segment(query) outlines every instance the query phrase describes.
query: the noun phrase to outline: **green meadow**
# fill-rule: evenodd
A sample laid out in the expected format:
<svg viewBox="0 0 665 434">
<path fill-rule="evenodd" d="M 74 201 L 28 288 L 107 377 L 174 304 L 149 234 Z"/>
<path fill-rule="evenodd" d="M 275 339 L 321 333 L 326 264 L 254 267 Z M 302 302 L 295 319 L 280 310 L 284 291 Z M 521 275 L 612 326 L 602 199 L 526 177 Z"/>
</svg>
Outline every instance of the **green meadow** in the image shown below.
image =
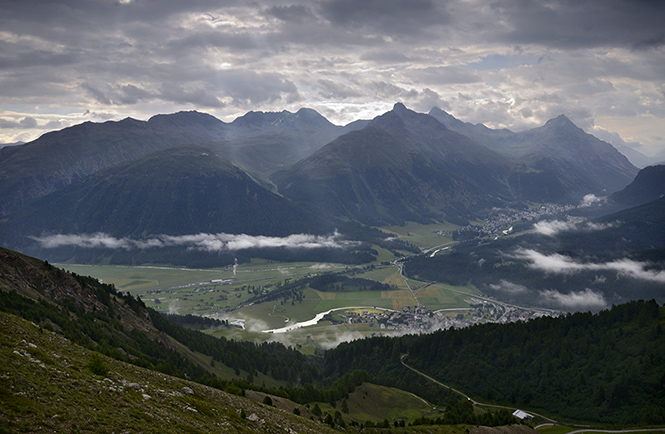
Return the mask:
<svg viewBox="0 0 665 434">
<path fill-rule="evenodd" d="M 401 311 L 405 307 L 420 304 L 431 310 L 468 308 L 468 294 L 477 292 L 468 288 L 455 288 L 467 294 L 455 292 L 436 285 L 427 285 L 408 279 L 412 292 L 396 266 L 387 264 L 395 259 L 394 254 L 378 247 L 379 260 L 369 265 L 354 267 L 338 264 L 328 264 L 308 262 L 286 263 L 264 260 L 253 260 L 249 263 L 237 265 L 235 274 L 231 268 L 209 269 L 194 269 L 158 266 L 123 266 L 55 264 L 74 273 L 93 276 L 124 291 L 140 296 L 146 305 L 160 312 L 212 316 L 241 322 L 246 329 L 214 330 L 211 334 L 255 341 L 282 340 L 289 344 L 300 345 L 305 352 L 314 347 L 313 343 L 335 342 L 341 334 L 358 337 L 381 333 L 379 329 L 366 324 L 333 324 L 324 320 L 315 325 L 292 331 L 282 337 L 260 332 L 264 330 L 280 328 L 288 324 L 311 320 L 319 313 L 332 309 L 361 307 L 365 309 L 376 308 Z M 330 271 L 346 271 L 352 272 L 353 277 L 360 277 L 388 284 L 394 289 L 385 291 L 321 292 L 307 287 L 302 289 L 302 299 L 284 298 L 256 304 L 250 303 L 253 297 L 276 290 L 281 285 L 300 278 Z M 410 237 L 409 241 L 424 247 L 439 245 L 446 241 L 446 237 L 437 234 L 436 230 L 448 230 L 454 227 L 441 225 L 421 225 L 413 223 L 402 227 L 388 228 L 401 237 Z M 334 312 L 333 316 L 339 321 L 341 312 Z"/>
<path fill-rule="evenodd" d="M 423 249 L 428 249 L 450 243 L 453 243 L 452 236 L 449 232 L 457 229 L 460 227 L 451 223 L 439 224 L 430 224 L 426 225 L 409 221 L 405 226 L 389 226 L 381 228 L 384 231 L 398 236 L 401 240 L 406 241 Z M 439 235 L 439 232 L 444 232 L 444 235 Z"/>
<path fill-rule="evenodd" d="M 359 270 L 356 276 L 387 283 L 396 289 L 389 291 L 330 292 L 322 293 L 309 289 L 304 290 L 302 301 L 284 300 L 269 302 L 248 306 L 242 306 L 259 291 L 271 292 L 281 283 L 322 272 L 345 270 L 347 266 L 335 264 L 299 263 L 280 263 L 264 261 L 252 261 L 252 263 L 238 265 L 235 275 L 231 269 L 195 269 L 143 266 L 58 265 L 77 274 L 90 275 L 115 286 L 120 290 L 130 292 L 141 297 L 147 305 L 159 311 L 186 314 L 214 315 L 222 311 L 232 310 L 231 316 L 254 318 L 262 321 L 271 328 L 280 326 L 286 319 L 298 322 L 308 320 L 320 312 L 336 308 L 361 306 L 400 310 L 405 306 L 413 306 L 418 304 L 395 266 L 368 267 L 367 271 Z M 463 301 L 466 296 L 434 285 L 424 286 L 419 282 L 408 280 L 420 303 L 432 310 L 469 306 Z M 234 277 L 238 280 L 226 284 L 210 282 L 216 280 L 227 280 Z M 464 288 L 464 292 L 470 292 L 469 288 Z"/>
</svg>

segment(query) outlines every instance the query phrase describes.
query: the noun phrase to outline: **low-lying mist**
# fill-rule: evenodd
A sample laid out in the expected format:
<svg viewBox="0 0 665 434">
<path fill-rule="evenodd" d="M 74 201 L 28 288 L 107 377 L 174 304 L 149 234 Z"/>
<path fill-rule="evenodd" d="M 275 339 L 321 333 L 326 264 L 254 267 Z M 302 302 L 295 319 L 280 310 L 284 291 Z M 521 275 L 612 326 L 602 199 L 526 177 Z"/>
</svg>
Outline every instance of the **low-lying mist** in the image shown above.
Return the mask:
<svg viewBox="0 0 665 434">
<path fill-rule="evenodd" d="M 130 249 L 145 249 L 171 247 L 184 247 L 208 252 L 231 251 L 262 248 L 298 248 L 302 249 L 327 248 L 346 248 L 358 243 L 341 239 L 341 235 L 336 232 L 327 236 L 323 236 L 304 234 L 295 234 L 283 237 L 254 236 L 243 234 L 235 234 L 219 233 L 215 234 L 203 233 L 188 235 L 174 236 L 161 234 L 142 239 L 134 239 L 126 237 L 118 238 L 102 232 L 90 234 L 57 234 L 31 238 L 39 243 L 41 247 L 49 249 L 70 246 L 82 248 Z"/>
</svg>

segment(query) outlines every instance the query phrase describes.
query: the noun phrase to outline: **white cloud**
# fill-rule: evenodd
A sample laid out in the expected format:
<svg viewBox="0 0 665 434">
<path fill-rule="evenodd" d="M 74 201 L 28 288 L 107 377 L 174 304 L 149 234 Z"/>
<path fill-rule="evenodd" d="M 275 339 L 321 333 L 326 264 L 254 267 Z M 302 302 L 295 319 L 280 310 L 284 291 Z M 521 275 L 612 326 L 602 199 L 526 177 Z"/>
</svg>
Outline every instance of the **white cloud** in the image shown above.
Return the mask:
<svg viewBox="0 0 665 434">
<path fill-rule="evenodd" d="M 25 130 L 33 139 L 47 130 L 51 118 L 62 113 L 111 112 L 116 120 L 129 116 L 139 119 L 180 110 L 201 109 L 228 121 L 248 110 L 281 111 L 314 106 L 337 124 L 377 115 L 398 100 L 425 113 L 435 103 L 465 121 L 515 129 L 534 127 L 563 112 L 584 127 L 601 126 L 655 151 L 662 148 L 662 125 L 665 120 L 663 94 L 665 62 L 662 2 L 629 2 L 618 0 L 523 2 L 515 0 L 498 0 L 493 2 L 418 0 L 323 0 L 315 2 L 296 0 L 281 4 L 203 0 L 195 2 L 164 2 L 158 9 L 145 2 L 66 2 L 54 0 L 36 10 L 29 2 L 4 2 L 0 22 L 3 50 L 0 54 L 0 87 L 4 90 L 0 111 L 10 109 L 21 113 Z M 12 142 L 20 133 L 13 128 L 0 131 L 0 142 Z"/>
<path fill-rule="evenodd" d="M 586 195 L 585 195 L 580 205 L 580 207 L 588 207 L 590 206 L 598 203 L 604 201 L 604 198 L 599 198 L 592 194 L 588 194 Z"/>
<path fill-rule="evenodd" d="M 590 222 L 586 222 L 584 226 L 585 229 L 593 231 L 602 230 L 603 230 L 615 227 L 619 224 L 618 222 L 600 223 Z"/>
<path fill-rule="evenodd" d="M 577 227 L 573 222 L 551 221 L 541 221 L 534 224 L 534 230 L 538 233 L 548 236 L 553 236 L 562 231 L 566 231 L 573 230 Z"/>
<path fill-rule="evenodd" d="M 331 264 L 323 263 L 317 263 L 319 264 L 314 264 L 311 266 L 310 267 L 311 269 L 320 270 L 326 270 L 330 269 L 335 268 L 335 265 Z"/>
<path fill-rule="evenodd" d="M 534 230 L 540 234 L 553 237 L 561 232 L 578 230 L 583 231 L 596 231 L 603 230 L 617 226 L 618 222 L 602 223 L 591 222 L 577 223 L 568 221 L 566 222 L 556 220 L 552 221 L 541 221 L 534 224 Z"/>
<path fill-rule="evenodd" d="M 229 234 L 223 233 L 213 234 L 203 233 L 191 235 L 174 236 L 168 235 L 159 235 L 144 239 L 116 238 L 104 233 L 95 233 L 93 234 L 58 234 L 32 238 L 45 248 L 54 248 L 66 246 L 74 246 L 84 248 L 133 249 L 142 249 L 178 246 L 211 252 L 222 251 L 230 251 L 261 248 L 303 248 L 307 249 L 320 248 L 345 248 L 356 244 L 356 242 L 341 240 L 339 232 L 328 236 L 322 236 L 303 234 L 296 234 L 285 237 L 252 236 L 244 234 Z"/>
<path fill-rule="evenodd" d="M 319 341 L 319 346 L 324 349 L 331 349 L 337 347 L 339 344 L 365 338 L 365 336 L 358 332 L 346 332 L 335 334 L 333 339 Z"/>
<path fill-rule="evenodd" d="M 665 283 L 665 270 L 655 270 L 650 268 L 650 264 L 627 259 L 623 259 L 601 263 L 577 262 L 568 256 L 557 254 L 546 255 L 531 249 L 519 249 L 514 256 L 515 258 L 527 261 L 530 268 L 541 270 L 547 273 L 560 274 L 571 274 L 588 270 L 616 272 L 620 276 L 622 276 L 655 282 Z"/>
<path fill-rule="evenodd" d="M 513 283 L 502 279 L 499 284 L 490 284 L 489 287 L 494 290 L 513 295 L 518 294 L 525 293 L 529 291 L 525 286 Z"/>
<path fill-rule="evenodd" d="M 566 294 L 553 290 L 545 290 L 540 292 L 543 301 L 559 306 L 563 308 L 576 310 L 583 309 L 600 309 L 608 306 L 608 304 L 603 295 L 603 294 L 595 292 L 587 288 L 583 291 L 573 292 Z"/>
</svg>

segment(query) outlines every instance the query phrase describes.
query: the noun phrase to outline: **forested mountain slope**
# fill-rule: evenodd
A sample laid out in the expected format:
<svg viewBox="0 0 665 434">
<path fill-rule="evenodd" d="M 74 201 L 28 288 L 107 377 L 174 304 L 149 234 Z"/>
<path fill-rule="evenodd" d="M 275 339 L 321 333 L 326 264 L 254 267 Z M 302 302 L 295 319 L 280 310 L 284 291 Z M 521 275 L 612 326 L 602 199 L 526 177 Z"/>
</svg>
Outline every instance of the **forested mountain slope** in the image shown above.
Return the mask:
<svg viewBox="0 0 665 434">
<path fill-rule="evenodd" d="M 205 148 L 197 146 L 181 146 L 158 151 L 97 173 L 41 200 L 13 217 L 15 229 L 23 235 L 39 236 L 43 233 L 84 233 L 103 232 L 116 237 L 135 237 L 145 234 L 166 234 L 173 235 L 222 232 L 272 236 L 285 236 L 299 231 L 317 233 L 324 225 L 315 220 L 313 216 L 289 201 L 263 188 L 233 163 Z"/>
<path fill-rule="evenodd" d="M 143 155 L 149 152 L 175 145 L 207 142 L 220 139 L 223 135 L 224 123 L 209 115 L 196 112 L 181 112 L 171 115 L 156 116 L 147 122 L 127 118 L 118 122 L 107 122 L 100 124 L 89 122 L 45 134 L 38 139 L 20 146 L 11 147 L 0 152 L 0 197 L 4 198 L 0 205 L 0 215 L 14 212 L 35 199 L 62 188 L 74 181 L 100 170 Z"/>
<path fill-rule="evenodd" d="M 396 104 L 393 110 L 372 120 L 367 127 L 340 137 L 285 171 L 277 172 L 272 178 L 281 193 L 311 209 L 318 210 L 323 214 L 356 219 L 374 225 L 401 223 L 407 220 L 424 222 L 434 220 L 462 221 L 470 212 L 515 199 L 510 183 L 511 161 L 469 138 L 449 130 L 432 117 L 409 110 L 401 104 Z"/>
<path fill-rule="evenodd" d="M 259 345 L 249 342 L 239 342 L 210 336 L 194 330 L 190 330 L 169 321 L 158 313 L 145 307 L 142 301 L 126 294 L 119 293 L 110 285 L 103 284 L 92 278 L 70 274 L 47 263 L 4 249 L 0 249 L 0 310 L 21 316 L 51 330 L 56 330 L 68 339 L 89 349 L 102 352 L 119 360 L 238 392 L 240 387 L 218 377 L 219 371 L 213 365 L 217 362 L 243 373 L 261 372 L 278 380 L 294 384 L 314 381 L 318 376 L 316 366 L 302 354 L 277 343 Z M 203 358 L 195 353 L 207 356 Z"/>
<path fill-rule="evenodd" d="M 542 318 L 523 323 L 479 325 L 463 329 L 440 331 L 428 335 L 368 339 L 344 344 L 326 354 L 326 375 L 357 369 L 364 369 L 387 383 L 409 388 L 414 375 L 396 375 L 400 370 L 400 354 L 407 353 L 407 362 L 440 381 L 461 389 L 478 400 L 501 403 L 558 415 L 570 420 L 599 422 L 615 424 L 665 424 L 665 308 L 652 301 L 636 301 L 594 314 L 581 312 L 557 318 Z"/>
<path fill-rule="evenodd" d="M 614 202 L 623 206 L 636 206 L 651 201 L 656 200 L 665 196 L 665 165 L 661 164 L 647 167 L 641 170 L 630 184 L 623 189 L 612 194 L 609 199 Z"/>
<path fill-rule="evenodd" d="M 459 120 L 442 110 L 435 107 L 428 113 L 452 130 L 466 135 L 482 143 L 503 155 L 511 157 L 534 170 L 558 179 L 567 198 L 580 198 L 586 194 L 606 195 L 625 187 L 639 171 L 629 160 L 610 144 L 584 132 L 573 123 L 564 115 L 551 119 L 543 126 L 516 133 L 506 129 L 494 130 L 480 124 L 470 124 Z"/>
<path fill-rule="evenodd" d="M 0 360 L 3 364 L 3 374 L 0 380 L 0 433 L 30 432 L 136 432 L 152 434 L 219 432 L 250 433 L 296 432 L 313 434 L 338 432 L 318 422 L 293 414 L 285 400 L 278 404 L 282 409 L 264 405 L 246 398 L 187 380 L 119 361 L 82 347 L 71 340 L 31 322 L 5 312 L 0 312 Z"/>
</svg>

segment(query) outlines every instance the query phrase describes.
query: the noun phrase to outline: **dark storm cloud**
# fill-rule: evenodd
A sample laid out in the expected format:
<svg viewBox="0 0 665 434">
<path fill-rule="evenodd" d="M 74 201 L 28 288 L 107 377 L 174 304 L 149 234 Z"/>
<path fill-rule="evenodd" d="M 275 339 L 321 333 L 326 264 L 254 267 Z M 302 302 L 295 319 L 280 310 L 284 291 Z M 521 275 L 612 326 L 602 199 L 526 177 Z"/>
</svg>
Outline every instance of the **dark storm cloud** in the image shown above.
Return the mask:
<svg viewBox="0 0 665 434">
<path fill-rule="evenodd" d="M 118 86 L 118 90 L 121 94 L 120 103 L 123 104 L 135 104 L 142 100 L 151 99 L 153 96 L 147 91 L 136 86 L 132 84 Z"/>
<path fill-rule="evenodd" d="M 315 107 L 338 123 L 376 116 L 398 100 L 424 113 L 435 104 L 465 121 L 515 129 L 534 127 L 563 112 L 586 126 L 599 125 L 596 119 L 605 115 L 634 133 L 627 141 L 649 140 L 653 147 L 662 146 L 662 118 L 665 114 L 664 1 L 584 0 L 321 0 L 244 1 L 230 0 L 159 0 L 28 0 L 3 2 L 0 14 L 0 84 L 3 95 L 0 113 L 6 124 L 32 116 L 40 127 L 59 124 L 62 112 L 73 114 L 62 125 L 93 119 L 83 113 L 104 113 L 112 118 L 149 118 L 153 113 L 202 108 L 228 121 L 247 110 L 296 110 L 302 106 Z M 631 126 L 637 117 L 652 119 L 636 128 Z M 17 135 L 4 134 L 0 141 L 15 142 Z M 611 123 L 600 126 L 611 131 Z"/>
<path fill-rule="evenodd" d="M 285 78 L 282 74 L 270 72 L 258 72 L 250 71 L 230 70 L 218 73 L 216 85 L 223 90 L 223 94 L 229 96 L 238 104 L 244 106 L 256 105 L 273 101 L 279 101 L 284 95 L 290 101 L 296 102 L 300 99 L 296 85 L 291 81 Z"/>
<path fill-rule="evenodd" d="M 412 58 L 399 51 L 386 48 L 387 49 L 375 50 L 364 53 L 359 57 L 363 60 L 371 61 L 381 63 L 385 63 L 392 64 L 396 63 L 399 64 L 408 63 L 412 62 Z"/>
<path fill-rule="evenodd" d="M 322 79 L 317 81 L 320 93 L 324 98 L 345 99 L 352 97 L 357 97 L 363 94 L 357 89 L 353 87 L 343 83 L 339 83 L 334 81 L 325 79 Z"/>
<path fill-rule="evenodd" d="M 385 81 L 373 81 L 366 84 L 367 88 L 381 100 L 392 100 L 397 101 L 409 96 L 410 91 Z"/>
<path fill-rule="evenodd" d="M 326 0 L 321 3 L 321 11 L 323 16 L 334 24 L 346 27 L 358 26 L 389 35 L 394 34 L 419 34 L 424 27 L 449 24 L 450 16 L 443 7 L 443 3 L 427 0 L 367 0 L 363 1 L 349 0 Z"/>
<path fill-rule="evenodd" d="M 70 53 L 54 53 L 41 50 L 36 50 L 15 55 L 7 54 L 7 47 L 4 48 L 2 56 L 0 54 L 0 69 L 18 68 L 22 68 L 40 66 L 47 66 L 51 67 L 64 65 L 73 63 L 77 61 L 77 56 Z"/>
<path fill-rule="evenodd" d="M 17 128 L 20 126 L 19 122 L 14 121 L 0 118 L 0 128 L 6 129 L 10 129 Z"/>
<path fill-rule="evenodd" d="M 523 43 L 535 43 L 553 47 L 572 48 L 613 46 L 617 45 L 634 48 L 661 47 L 665 41 L 665 30 L 662 23 L 665 18 L 665 3 L 658 1 L 602 0 L 583 1 L 573 0 L 538 1 L 532 0 L 500 0 L 492 3 L 492 8 L 499 21 L 506 23 L 503 29 L 498 30 L 498 36 L 512 42 Z"/>
<path fill-rule="evenodd" d="M 225 104 L 216 97 L 213 93 L 206 89 L 201 87 L 196 87 L 190 88 L 180 85 L 171 83 L 167 85 L 163 85 L 160 90 L 159 97 L 166 101 L 185 104 L 190 103 L 204 107 L 223 107 Z"/>
<path fill-rule="evenodd" d="M 4 119 L 0 118 L 0 128 L 15 129 L 27 129 L 34 128 L 38 126 L 37 120 L 32 117 L 25 117 L 17 121 Z"/>
<path fill-rule="evenodd" d="M 265 39 L 249 32 L 237 32 L 230 34 L 212 30 L 201 30 L 196 33 L 184 38 L 171 40 L 168 44 L 169 49 L 174 50 L 179 53 L 185 50 L 193 50 L 202 51 L 211 48 L 226 48 L 234 50 L 251 50 L 265 47 L 264 42 Z"/>
<path fill-rule="evenodd" d="M 19 126 L 22 128 L 33 128 L 37 126 L 37 122 L 34 118 L 30 117 L 25 117 L 19 122 Z"/>
<path fill-rule="evenodd" d="M 314 19 L 315 15 L 309 7 L 298 5 L 291 5 L 289 6 L 275 6 L 266 10 L 266 14 L 287 22 L 305 22 L 303 21 Z"/>
</svg>

